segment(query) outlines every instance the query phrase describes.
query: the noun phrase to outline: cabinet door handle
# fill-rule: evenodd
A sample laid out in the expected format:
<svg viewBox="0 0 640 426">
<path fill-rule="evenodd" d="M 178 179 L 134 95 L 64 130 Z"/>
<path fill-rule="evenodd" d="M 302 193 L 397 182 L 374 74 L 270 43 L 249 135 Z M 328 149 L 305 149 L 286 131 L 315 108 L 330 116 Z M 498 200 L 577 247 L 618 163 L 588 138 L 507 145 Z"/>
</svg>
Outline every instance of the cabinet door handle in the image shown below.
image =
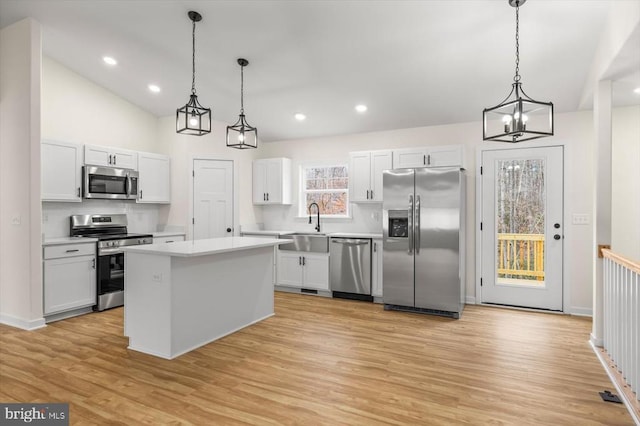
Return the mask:
<svg viewBox="0 0 640 426">
<path fill-rule="evenodd" d="M 80 250 L 78 249 L 69 249 L 65 251 L 67 252 L 65 253 L 70 253 L 77 252 Z"/>
<path fill-rule="evenodd" d="M 427 164 L 426 160 L 427 162 L 426 157 L 426 155 L 424 155 L 423 158 L 423 165 L 426 165 Z"/>
<path fill-rule="evenodd" d="M 427 164 L 430 165 L 431 163 L 430 159 L 431 159 L 430 153 L 427 157 Z"/>
<path fill-rule="evenodd" d="M 95 269 L 96 269 L 96 259 L 94 259 L 96 258 L 92 259 L 92 268 Z"/>
<path fill-rule="evenodd" d="M 269 193 L 267 193 L 266 196 L 266 200 L 269 201 Z"/>
<path fill-rule="evenodd" d="M 303 255 L 302 260 L 302 265 L 305 266 L 306 264 L 306 259 Z"/>
<path fill-rule="evenodd" d="M 140 190 L 140 199 L 144 198 L 143 197 L 143 192 L 144 191 Z"/>
<path fill-rule="evenodd" d="M 302 258 L 303 257 L 299 256 L 299 265 L 302 265 Z"/>
<path fill-rule="evenodd" d="M 117 163 L 116 159 L 117 161 L 116 155 L 113 155 L 113 164 L 116 165 Z"/>
<path fill-rule="evenodd" d="M 374 193 L 372 189 L 370 192 L 370 199 L 373 200 L 374 198 Z"/>
<path fill-rule="evenodd" d="M 373 251 L 376 252 L 377 252 L 377 243 L 374 243 L 373 246 Z"/>
<path fill-rule="evenodd" d="M 81 195 L 81 189 L 79 186 L 77 189 L 77 196 L 80 197 Z"/>
<path fill-rule="evenodd" d="M 366 198 L 368 201 L 369 197 L 369 190 L 367 190 L 366 193 Z"/>
<path fill-rule="evenodd" d="M 109 164 L 112 164 L 112 155 L 109 155 Z"/>
<path fill-rule="evenodd" d="M 266 193 L 263 193 L 263 201 L 266 201 Z"/>
</svg>

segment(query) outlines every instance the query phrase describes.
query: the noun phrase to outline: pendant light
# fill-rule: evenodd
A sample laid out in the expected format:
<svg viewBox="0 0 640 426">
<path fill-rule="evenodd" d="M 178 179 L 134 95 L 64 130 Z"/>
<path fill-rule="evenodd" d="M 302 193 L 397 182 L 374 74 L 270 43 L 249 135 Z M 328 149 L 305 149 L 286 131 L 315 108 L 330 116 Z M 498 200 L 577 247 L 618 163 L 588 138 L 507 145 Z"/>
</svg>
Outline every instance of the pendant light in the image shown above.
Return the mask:
<svg viewBox="0 0 640 426">
<path fill-rule="evenodd" d="M 241 68 L 241 106 L 239 118 L 236 123 L 231 126 L 227 126 L 226 145 L 229 147 L 240 149 L 257 148 L 257 141 L 258 137 L 257 132 L 257 128 L 253 127 L 247 122 L 244 114 L 243 93 L 243 70 L 249 63 L 246 59 L 240 58 L 237 61 Z"/>
<path fill-rule="evenodd" d="M 196 22 L 202 21 L 202 16 L 197 12 L 189 10 L 188 15 L 193 24 L 192 29 L 192 85 L 190 98 L 187 104 L 177 110 L 176 115 L 176 129 L 177 133 L 200 136 L 211 132 L 211 109 L 203 107 L 198 101 L 195 85 L 195 30 Z"/>
<path fill-rule="evenodd" d="M 483 110 L 483 140 L 488 140 L 514 143 L 554 135 L 553 110 L 553 104 L 549 102 L 542 102 L 534 100 L 527 95 L 522 88 L 521 77 L 519 73 L 519 7 L 524 4 L 526 0 L 508 0 L 509 4 L 516 9 L 516 63 L 514 79 L 511 91 L 507 97 L 499 105 Z"/>
</svg>

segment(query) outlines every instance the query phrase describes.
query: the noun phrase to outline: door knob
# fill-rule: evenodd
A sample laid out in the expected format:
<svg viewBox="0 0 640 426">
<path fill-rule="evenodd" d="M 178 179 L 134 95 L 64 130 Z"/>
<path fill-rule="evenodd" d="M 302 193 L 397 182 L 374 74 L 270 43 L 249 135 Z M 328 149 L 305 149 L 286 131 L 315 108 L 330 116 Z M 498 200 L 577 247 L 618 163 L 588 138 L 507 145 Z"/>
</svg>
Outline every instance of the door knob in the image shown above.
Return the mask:
<svg viewBox="0 0 640 426">
<path fill-rule="evenodd" d="M 232 231 L 232 229 L 230 228 L 226 228 L 226 232 L 228 232 L 228 233 Z"/>
<path fill-rule="evenodd" d="M 560 224 L 559 223 L 555 223 L 554 226 L 555 229 L 559 229 L 560 228 Z"/>
<path fill-rule="evenodd" d="M 560 240 L 561 238 L 562 237 L 558 234 L 555 234 L 553 238 L 556 240 Z"/>
</svg>

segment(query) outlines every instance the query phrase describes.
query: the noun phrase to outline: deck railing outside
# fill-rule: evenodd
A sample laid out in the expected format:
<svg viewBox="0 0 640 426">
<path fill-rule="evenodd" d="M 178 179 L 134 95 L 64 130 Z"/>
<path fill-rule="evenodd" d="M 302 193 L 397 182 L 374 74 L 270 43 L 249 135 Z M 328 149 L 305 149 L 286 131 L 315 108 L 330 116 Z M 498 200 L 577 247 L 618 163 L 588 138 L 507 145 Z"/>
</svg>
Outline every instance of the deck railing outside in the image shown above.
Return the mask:
<svg viewBox="0 0 640 426">
<path fill-rule="evenodd" d="M 498 278 L 508 278 L 544 281 L 545 276 L 544 271 L 544 246 L 545 238 L 544 234 L 498 233 L 498 245 L 497 249 L 498 259 Z"/>
</svg>

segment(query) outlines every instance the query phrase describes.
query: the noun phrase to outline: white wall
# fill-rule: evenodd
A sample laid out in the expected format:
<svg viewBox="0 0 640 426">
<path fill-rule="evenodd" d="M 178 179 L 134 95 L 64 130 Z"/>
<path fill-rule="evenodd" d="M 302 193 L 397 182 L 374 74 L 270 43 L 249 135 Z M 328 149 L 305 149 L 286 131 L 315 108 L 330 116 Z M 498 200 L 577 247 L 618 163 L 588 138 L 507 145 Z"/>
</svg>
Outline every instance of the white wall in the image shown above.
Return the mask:
<svg viewBox="0 0 640 426">
<path fill-rule="evenodd" d="M 104 145 L 142 151 L 161 153 L 157 138 L 157 117 L 132 104 L 48 57 L 43 55 L 42 64 L 42 138 L 84 144 Z"/>
<path fill-rule="evenodd" d="M 41 213 L 40 194 L 40 105 L 41 29 L 39 24 L 31 19 L 26 19 L 1 29 L 0 34 L 0 91 L 2 98 L 0 105 L 0 311 L 0 322 L 27 329 L 37 328 L 44 325 L 42 299 Z"/>
<path fill-rule="evenodd" d="M 235 222 L 234 226 L 237 235 L 239 228 L 238 224 L 253 224 L 261 222 L 261 210 L 252 204 L 252 160 L 258 156 L 262 156 L 265 144 L 259 142 L 257 149 L 240 150 L 226 147 L 226 129 L 227 123 L 212 120 L 212 133 L 201 136 L 194 136 L 177 134 L 175 128 L 175 115 L 158 119 L 158 140 L 163 152 L 171 156 L 171 190 L 172 202 L 170 206 L 162 207 L 159 221 L 170 226 L 182 226 L 186 228 L 189 239 L 192 232 L 191 222 L 192 184 L 192 167 L 194 158 L 228 160 L 234 160 L 234 193 L 236 197 L 234 209 Z"/>
<path fill-rule="evenodd" d="M 476 171 L 476 156 L 479 149 L 505 149 L 515 146 L 502 143 L 483 143 L 481 137 L 482 128 L 480 122 L 425 127 L 323 138 L 265 143 L 259 158 L 280 157 L 291 157 L 294 169 L 293 180 L 294 206 L 262 206 L 262 218 L 266 229 L 309 229 L 306 219 L 297 219 L 297 206 L 299 186 L 298 168 L 305 160 L 347 162 L 350 151 L 369 150 L 435 145 L 460 144 L 464 146 L 465 165 L 467 170 L 467 246 L 466 250 L 467 294 L 473 300 L 476 293 L 475 275 Z M 591 190 L 593 183 L 590 173 L 594 135 L 591 112 L 556 114 L 556 133 L 554 137 L 517 145 L 514 147 L 562 145 L 565 151 L 565 281 L 567 288 L 564 311 L 581 314 L 590 314 L 592 309 L 591 268 L 592 225 L 571 225 L 571 217 L 574 212 L 584 214 L 592 211 L 593 195 Z M 342 220 L 324 221 L 323 228 L 328 232 L 348 231 L 381 232 L 382 223 L 371 216 L 380 209 L 380 205 L 359 205 L 353 204 L 353 220 Z"/>
<path fill-rule="evenodd" d="M 129 149 L 138 151 L 162 153 L 162 147 L 158 142 L 158 118 L 132 104 L 48 57 L 44 56 L 42 60 L 42 138 L 84 144 L 104 145 Z M 163 226 L 159 221 L 160 205 L 146 204 L 137 204 L 133 201 L 97 200 L 84 200 L 80 203 L 47 202 L 42 205 L 42 228 L 46 238 L 69 236 L 69 216 L 76 214 L 107 214 L 122 213 L 127 214 L 130 232 L 152 232 Z"/>
<path fill-rule="evenodd" d="M 614 109 L 612 115 L 612 206 L 611 223 L 612 227 L 611 242 L 613 251 L 636 262 L 640 262 L 640 105 L 630 107 Z"/>
</svg>

